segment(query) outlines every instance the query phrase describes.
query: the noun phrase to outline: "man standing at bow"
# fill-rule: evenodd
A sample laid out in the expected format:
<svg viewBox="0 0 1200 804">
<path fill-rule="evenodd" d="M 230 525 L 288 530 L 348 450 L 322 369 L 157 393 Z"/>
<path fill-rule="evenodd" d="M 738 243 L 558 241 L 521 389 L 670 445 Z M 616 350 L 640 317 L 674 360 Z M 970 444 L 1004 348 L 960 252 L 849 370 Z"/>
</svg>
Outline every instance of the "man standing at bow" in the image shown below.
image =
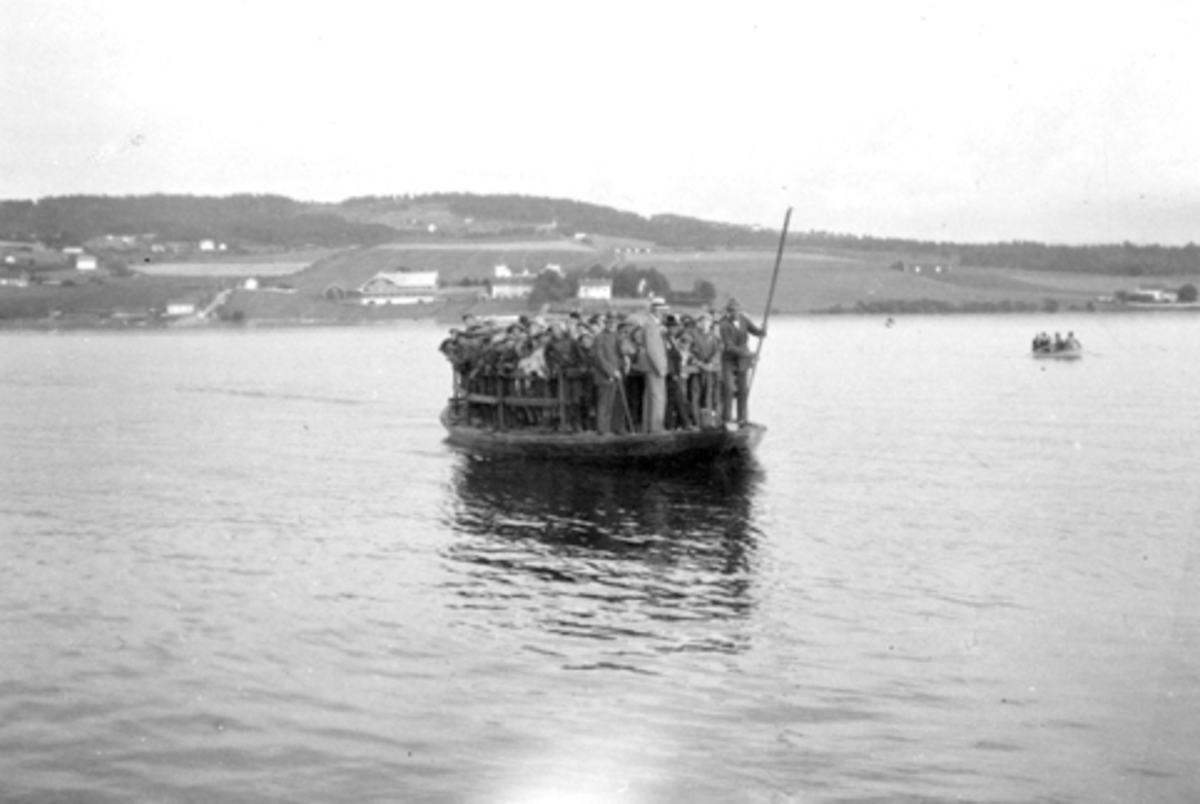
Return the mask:
<svg viewBox="0 0 1200 804">
<path fill-rule="evenodd" d="M 766 328 L 757 326 L 742 313 L 736 299 L 730 299 L 727 305 L 725 315 L 720 322 L 719 331 L 722 342 L 722 378 L 723 422 L 729 423 L 732 413 L 732 403 L 735 392 L 737 401 L 737 421 L 740 426 L 748 425 L 748 376 L 754 360 L 754 355 L 749 348 L 748 339 L 751 334 L 762 339 L 766 337 Z"/>
</svg>

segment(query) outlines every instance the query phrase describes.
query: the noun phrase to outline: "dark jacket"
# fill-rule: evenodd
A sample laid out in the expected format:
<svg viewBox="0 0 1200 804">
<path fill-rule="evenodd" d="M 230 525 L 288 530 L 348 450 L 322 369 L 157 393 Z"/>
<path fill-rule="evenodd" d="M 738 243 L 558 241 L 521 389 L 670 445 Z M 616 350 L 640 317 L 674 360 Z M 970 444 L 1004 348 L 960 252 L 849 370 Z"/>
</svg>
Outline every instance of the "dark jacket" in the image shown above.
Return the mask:
<svg viewBox="0 0 1200 804">
<path fill-rule="evenodd" d="M 738 313 L 731 318 L 723 318 L 719 325 L 719 331 L 723 346 L 723 354 L 726 359 L 749 358 L 752 354 L 748 346 L 748 338 L 750 334 L 761 337 L 764 331 L 755 325 L 743 314 Z"/>
<path fill-rule="evenodd" d="M 620 372 L 622 365 L 622 356 L 620 350 L 618 334 L 614 331 L 604 330 L 595 337 L 592 352 L 593 371 L 597 381 L 611 381 L 615 375 Z"/>
</svg>

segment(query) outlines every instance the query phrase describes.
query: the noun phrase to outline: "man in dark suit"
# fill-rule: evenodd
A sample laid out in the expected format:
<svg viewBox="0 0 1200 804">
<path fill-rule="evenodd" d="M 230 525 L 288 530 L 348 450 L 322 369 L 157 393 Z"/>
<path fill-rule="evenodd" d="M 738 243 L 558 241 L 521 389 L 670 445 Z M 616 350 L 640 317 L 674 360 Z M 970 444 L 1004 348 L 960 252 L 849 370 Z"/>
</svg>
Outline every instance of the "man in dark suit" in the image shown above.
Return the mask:
<svg viewBox="0 0 1200 804">
<path fill-rule="evenodd" d="M 623 360 L 620 350 L 616 316 L 610 313 L 605 316 L 603 330 L 596 335 L 592 348 L 592 359 L 593 375 L 597 391 L 597 431 L 602 435 L 627 433 L 627 410 L 622 397 L 619 409 L 615 409 L 615 403 L 623 381 Z"/>
<path fill-rule="evenodd" d="M 723 421 L 729 423 L 732 413 L 732 403 L 735 392 L 737 401 L 737 420 L 739 425 L 745 425 L 749 422 L 748 409 L 748 376 L 754 361 L 754 355 L 749 348 L 748 341 L 749 335 L 765 338 L 767 329 L 758 327 L 743 314 L 736 299 L 730 299 L 718 330 L 722 341 L 722 377 Z"/>
</svg>

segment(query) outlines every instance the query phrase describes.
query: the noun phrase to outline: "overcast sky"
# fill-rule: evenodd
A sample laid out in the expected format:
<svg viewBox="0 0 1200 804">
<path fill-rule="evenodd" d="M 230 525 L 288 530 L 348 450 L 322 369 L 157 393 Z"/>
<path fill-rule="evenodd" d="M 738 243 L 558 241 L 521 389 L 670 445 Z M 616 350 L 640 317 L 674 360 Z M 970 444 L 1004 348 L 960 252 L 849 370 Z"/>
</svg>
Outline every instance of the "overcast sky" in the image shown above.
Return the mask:
<svg viewBox="0 0 1200 804">
<path fill-rule="evenodd" d="M 69 194 L 276 193 L 307 201 L 431 191 L 508 192 L 578 199 L 646 214 L 665 212 L 777 227 L 791 205 L 794 228 L 955 241 L 1133 242 L 1180 244 L 1200 239 L 1200 3 L 832 3 L 728 1 L 722 3 L 332 2 L 3 0 L 0 4 L 0 199 Z"/>
</svg>

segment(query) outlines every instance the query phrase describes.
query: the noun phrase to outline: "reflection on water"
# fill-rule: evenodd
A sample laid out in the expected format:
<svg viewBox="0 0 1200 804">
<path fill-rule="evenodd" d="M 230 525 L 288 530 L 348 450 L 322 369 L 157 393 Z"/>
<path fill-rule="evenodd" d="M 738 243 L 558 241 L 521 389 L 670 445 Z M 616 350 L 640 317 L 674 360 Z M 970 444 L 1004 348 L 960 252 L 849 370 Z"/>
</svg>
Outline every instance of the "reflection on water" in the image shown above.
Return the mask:
<svg viewBox="0 0 1200 804">
<path fill-rule="evenodd" d="M 740 650 L 740 640 L 721 630 L 703 626 L 744 618 L 753 605 L 752 586 L 756 532 L 752 519 L 754 496 L 762 475 L 756 466 L 705 468 L 664 475 L 645 470 L 576 467 L 545 463 L 485 460 L 462 456 L 454 475 L 449 528 L 462 536 L 445 551 L 457 571 L 451 584 L 464 609 L 497 613 L 489 627 L 519 626 L 531 621 L 548 633 L 605 639 L 646 637 L 654 650 Z"/>
</svg>

